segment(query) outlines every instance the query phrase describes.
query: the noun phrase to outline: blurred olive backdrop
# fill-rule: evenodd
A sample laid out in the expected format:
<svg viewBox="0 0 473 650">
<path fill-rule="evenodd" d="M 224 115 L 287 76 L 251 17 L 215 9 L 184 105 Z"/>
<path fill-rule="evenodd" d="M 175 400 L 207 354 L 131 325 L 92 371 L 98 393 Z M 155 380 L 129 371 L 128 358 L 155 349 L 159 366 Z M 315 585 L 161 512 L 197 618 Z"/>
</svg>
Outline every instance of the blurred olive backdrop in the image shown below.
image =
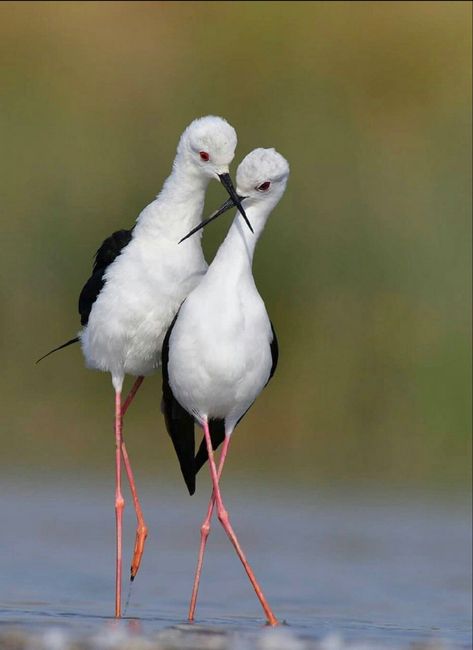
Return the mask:
<svg viewBox="0 0 473 650">
<path fill-rule="evenodd" d="M 469 482 L 471 407 L 471 3 L 461 2 L 2 2 L 0 6 L 0 101 L 1 321 L 2 409 L 0 469 L 17 473 L 106 471 L 113 483 L 113 394 L 109 376 L 85 369 L 79 347 L 68 348 L 35 367 L 34 359 L 78 332 L 77 296 L 91 269 L 92 256 L 103 239 L 115 229 L 131 226 L 141 209 L 157 194 L 170 168 L 180 132 L 193 118 L 207 114 L 224 115 L 237 130 L 239 139 L 235 163 L 256 146 L 274 146 L 290 160 L 291 176 L 286 195 L 271 218 L 257 249 L 255 278 L 279 334 L 281 357 L 277 375 L 237 431 L 228 472 L 236 480 L 278 470 L 278 480 L 359 481 L 462 486 Z M 160 413 L 160 375 L 147 380 L 125 424 L 137 476 L 178 471 Z M 206 230 L 205 247 L 209 261 L 229 226 L 230 216 Z M 219 205 L 226 193 L 215 182 L 208 193 L 207 212 Z"/>
</svg>

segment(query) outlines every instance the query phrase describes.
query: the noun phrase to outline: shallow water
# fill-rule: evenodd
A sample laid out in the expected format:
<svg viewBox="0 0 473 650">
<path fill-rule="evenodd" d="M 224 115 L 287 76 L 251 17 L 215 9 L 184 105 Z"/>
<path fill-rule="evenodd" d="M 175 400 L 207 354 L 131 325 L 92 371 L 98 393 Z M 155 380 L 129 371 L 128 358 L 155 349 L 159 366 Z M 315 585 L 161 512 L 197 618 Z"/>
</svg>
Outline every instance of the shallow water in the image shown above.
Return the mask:
<svg viewBox="0 0 473 650">
<path fill-rule="evenodd" d="M 224 496 L 235 528 L 275 613 L 287 624 L 275 631 L 265 628 L 263 615 L 234 551 L 217 522 L 213 524 L 194 626 L 185 623 L 199 539 L 199 526 L 205 512 L 209 486 L 203 480 L 196 495 L 190 498 L 181 484 L 169 485 L 162 480 L 142 487 L 141 496 L 150 534 L 140 572 L 133 584 L 126 619 L 117 625 L 113 620 L 114 544 L 113 488 L 76 475 L 69 480 L 34 481 L 2 480 L 0 487 L 2 532 L 0 538 L 0 648 L 59 650 L 70 648 L 228 648 L 243 650 L 254 647 L 264 650 L 319 648 L 323 650 L 378 648 L 471 648 L 471 518 L 468 499 L 413 495 L 406 492 L 385 494 L 344 490 L 294 490 L 249 484 L 242 487 L 224 485 Z M 129 498 L 125 514 L 125 568 L 129 563 L 134 537 L 133 510 Z M 128 580 L 123 581 L 126 601 Z"/>
</svg>

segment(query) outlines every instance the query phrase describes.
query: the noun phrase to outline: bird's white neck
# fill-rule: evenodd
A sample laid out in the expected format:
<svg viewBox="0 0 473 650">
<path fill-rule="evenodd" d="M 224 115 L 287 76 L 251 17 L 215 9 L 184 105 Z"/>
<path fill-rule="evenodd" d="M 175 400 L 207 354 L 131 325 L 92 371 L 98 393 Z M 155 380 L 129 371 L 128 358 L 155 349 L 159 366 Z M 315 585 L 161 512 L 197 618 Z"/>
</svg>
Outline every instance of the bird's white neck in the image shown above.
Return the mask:
<svg viewBox="0 0 473 650">
<path fill-rule="evenodd" d="M 161 191 L 154 202 L 145 208 L 138 218 L 135 230 L 135 237 L 143 234 L 147 237 L 158 237 L 162 239 L 168 239 L 176 243 L 201 221 L 205 198 L 205 194 L 210 178 L 198 174 L 188 166 L 182 165 L 176 159 L 171 175 L 167 178 Z M 195 242 L 200 242 L 200 237 L 196 237 Z"/>
<path fill-rule="evenodd" d="M 239 275 L 243 272 L 248 272 L 251 276 L 251 271 L 254 253 L 257 242 L 265 226 L 266 221 L 272 208 L 261 204 L 245 207 L 245 211 L 255 233 L 252 233 L 249 229 L 242 216 L 237 212 L 233 222 L 225 239 L 219 249 L 209 270 L 213 273 L 227 273 L 232 276 L 235 274 Z"/>
</svg>

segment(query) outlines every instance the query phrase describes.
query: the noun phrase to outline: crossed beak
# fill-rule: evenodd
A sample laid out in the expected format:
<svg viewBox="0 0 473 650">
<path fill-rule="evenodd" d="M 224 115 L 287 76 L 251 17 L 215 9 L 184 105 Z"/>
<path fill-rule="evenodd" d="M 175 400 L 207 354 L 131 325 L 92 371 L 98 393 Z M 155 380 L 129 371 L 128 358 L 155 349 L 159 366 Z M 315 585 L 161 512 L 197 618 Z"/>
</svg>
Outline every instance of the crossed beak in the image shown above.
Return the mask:
<svg viewBox="0 0 473 650">
<path fill-rule="evenodd" d="M 190 237 L 219 216 L 233 207 L 237 207 L 240 213 L 243 217 L 248 227 L 252 233 L 254 232 L 243 207 L 241 201 L 247 198 L 238 195 L 234 187 L 230 176 L 227 172 L 223 174 L 219 174 L 219 179 L 229 194 L 230 198 L 225 201 L 220 208 L 216 211 L 208 218 L 203 221 L 178 242 L 179 244 Z"/>
</svg>

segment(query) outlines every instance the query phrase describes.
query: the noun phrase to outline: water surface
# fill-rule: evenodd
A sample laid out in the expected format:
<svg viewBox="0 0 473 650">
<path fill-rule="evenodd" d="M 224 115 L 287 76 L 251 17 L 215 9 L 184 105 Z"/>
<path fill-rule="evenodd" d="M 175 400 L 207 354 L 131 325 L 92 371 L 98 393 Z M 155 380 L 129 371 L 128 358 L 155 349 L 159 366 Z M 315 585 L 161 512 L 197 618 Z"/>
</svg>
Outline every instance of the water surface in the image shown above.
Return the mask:
<svg viewBox="0 0 473 650">
<path fill-rule="evenodd" d="M 133 585 L 125 620 L 116 626 L 112 619 L 114 579 L 114 532 L 113 487 L 78 475 L 67 480 L 34 480 L 3 479 L 0 485 L 2 526 L 0 556 L 0 648 L 59 650 L 79 647 L 83 648 L 236 648 L 339 650 L 343 648 L 471 648 L 471 519 L 467 499 L 368 491 L 271 488 L 254 484 L 224 486 L 224 494 L 233 524 L 274 611 L 286 625 L 275 632 L 265 627 L 262 613 L 237 557 L 218 523 L 214 523 L 208 547 L 195 624 L 185 624 L 199 540 L 199 527 L 205 512 L 209 486 L 203 479 L 196 495 L 190 498 L 181 484 L 169 485 L 161 478 L 142 487 L 142 500 L 150 534 L 140 572 Z M 125 568 L 129 563 L 134 537 L 134 512 L 128 498 L 125 514 Z M 128 581 L 124 581 L 124 597 L 126 601 Z"/>
</svg>

